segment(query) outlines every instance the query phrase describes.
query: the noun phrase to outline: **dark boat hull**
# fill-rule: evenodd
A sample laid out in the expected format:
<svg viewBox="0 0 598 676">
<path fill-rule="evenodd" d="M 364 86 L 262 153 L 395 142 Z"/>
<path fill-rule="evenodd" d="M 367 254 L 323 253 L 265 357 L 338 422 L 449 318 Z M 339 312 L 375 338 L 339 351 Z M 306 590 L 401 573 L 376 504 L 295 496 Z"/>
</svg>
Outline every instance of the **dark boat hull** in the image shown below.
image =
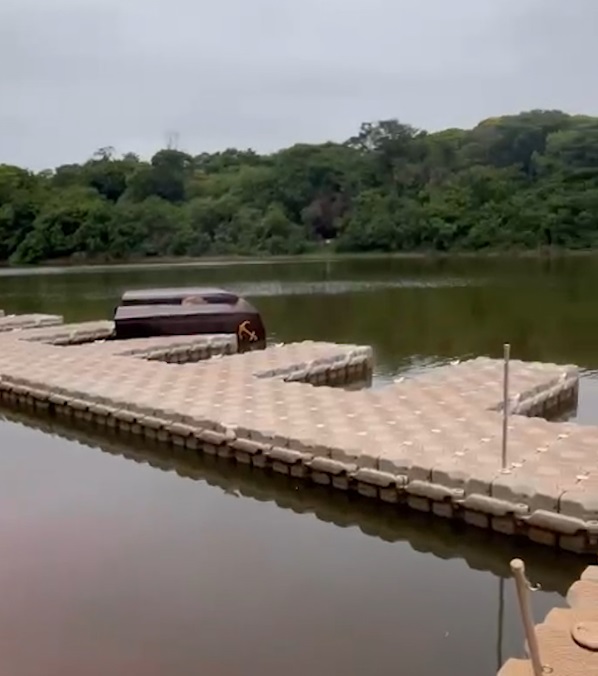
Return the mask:
<svg viewBox="0 0 598 676">
<path fill-rule="evenodd" d="M 171 290 L 168 295 L 162 291 L 155 292 L 153 296 L 148 292 L 139 292 L 139 298 L 132 298 L 126 294 L 114 315 L 115 329 L 115 338 L 119 340 L 125 339 L 198 334 L 232 334 L 236 335 L 240 350 L 253 349 L 264 347 L 266 340 L 265 328 L 259 313 L 253 306 L 243 299 L 217 290 L 212 290 L 202 296 L 201 290 Z"/>
</svg>

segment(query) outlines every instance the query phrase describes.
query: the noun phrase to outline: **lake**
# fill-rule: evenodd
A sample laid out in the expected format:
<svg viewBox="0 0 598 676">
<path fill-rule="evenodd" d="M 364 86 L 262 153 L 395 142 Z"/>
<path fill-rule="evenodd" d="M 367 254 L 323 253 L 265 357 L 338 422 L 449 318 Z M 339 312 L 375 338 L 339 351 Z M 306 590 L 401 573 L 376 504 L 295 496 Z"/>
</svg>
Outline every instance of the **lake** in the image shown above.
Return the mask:
<svg viewBox="0 0 598 676">
<path fill-rule="evenodd" d="M 438 673 L 492 676 L 503 659 L 522 654 L 523 639 L 508 563 L 513 556 L 524 557 L 532 579 L 543 587 L 532 595 L 538 620 L 553 606 L 564 605 L 564 593 L 588 561 L 503 537 L 326 491 L 206 458 L 196 460 L 146 444 L 142 446 L 12 411 L 0 412 L 0 533 L 2 537 L 0 635 L 3 670 L 12 676 L 103 676 L 107 673 L 150 676 L 281 676 L 379 675 L 434 676 Z M 577 419 L 580 424 L 598 424 L 598 259 L 583 256 L 556 260 L 498 258 L 443 260 L 385 258 L 75 269 L 0 270 L 0 307 L 7 312 L 59 312 L 68 322 L 110 317 L 122 290 L 133 287 L 195 285 L 223 286 L 249 297 L 261 309 L 271 340 L 288 342 L 309 339 L 368 344 L 375 348 L 376 364 L 373 387 L 380 387 L 401 373 L 430 369 L 449 360 L 484 354 L 500 357 L 505 340 L 511 343 L 514 358 L 577 364 L 583 368 Z"/>
</svg>

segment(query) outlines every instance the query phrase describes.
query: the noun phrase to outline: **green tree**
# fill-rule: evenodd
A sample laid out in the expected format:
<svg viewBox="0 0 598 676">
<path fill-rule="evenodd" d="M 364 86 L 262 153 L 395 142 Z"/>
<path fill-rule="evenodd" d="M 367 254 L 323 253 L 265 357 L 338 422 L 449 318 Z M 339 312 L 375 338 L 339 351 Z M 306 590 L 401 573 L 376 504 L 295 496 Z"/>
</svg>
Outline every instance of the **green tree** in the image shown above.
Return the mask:
<svg viewBox="0 0 598 676">
<path fill-rule="evenodd" d="M 104 260 L 167 256 L 302 254 L 332 240 L 338 251 L 443 251 L 558 248 L 569 249 L 596 247 L 598 240 L 598 118 L 549 110 L 533 110 L 514 115 L 490 118 L 469 129 L 451 129 L 430 133 L 395 119 L 363 123 L 355 136 L 342 143 L 297 144 L 269 155 L 236 148 L 193 156 L 172 148 L 161 149 L 147 162 L 130 152 L 120 157 L 112 146 L 101 148 L 83 164 L 69 164 L 37 173 L 13 166 L 0 165 L 0 260 L 25 263 L 70 259 Z"/>
</svg>

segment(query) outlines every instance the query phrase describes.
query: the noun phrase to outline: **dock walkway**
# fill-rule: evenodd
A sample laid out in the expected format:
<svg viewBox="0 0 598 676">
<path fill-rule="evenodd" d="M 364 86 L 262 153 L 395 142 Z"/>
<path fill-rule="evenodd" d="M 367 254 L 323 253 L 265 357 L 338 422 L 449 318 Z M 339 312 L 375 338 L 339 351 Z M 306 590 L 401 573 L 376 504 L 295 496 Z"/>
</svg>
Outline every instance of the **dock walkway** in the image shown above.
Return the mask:
<svg viewBox="0 0 598 676">
<path fill-rule="evenodd" d="M 188 336 L 121 341 L 105 340 L 111 333 L 110 321 L 60 326 L 60 318 L 40 316 L 0 319 L 0 394 L 5 403 L 43 409 L 64 417 L 73 417 L 132 434 L 231 459 L 244 464 L 309 480 L 391 503 L 406 503 L 409 507 L 509 534 L 522 534 L 537 542 L 578 552 L 595 552 L 598 542 L 598 428 L 533 418 L 576 403 L 579 376 L 577 367 L 511 361 L 511 407 L 515 415 L 510 418 L 508 468 L 501 470 L 502 394 L 502 362 L 485 358 L 444 366 L 417 377 L 402 379 L 383 388 L 355 390 L 308 385 L 340 385 L 368 378 L 374 358 L 370 347 L 305 341 L 237 355 L 234 336 Z M 9 320 L 11 329 L 2 330 L 4 320 Z"/>
</svg>

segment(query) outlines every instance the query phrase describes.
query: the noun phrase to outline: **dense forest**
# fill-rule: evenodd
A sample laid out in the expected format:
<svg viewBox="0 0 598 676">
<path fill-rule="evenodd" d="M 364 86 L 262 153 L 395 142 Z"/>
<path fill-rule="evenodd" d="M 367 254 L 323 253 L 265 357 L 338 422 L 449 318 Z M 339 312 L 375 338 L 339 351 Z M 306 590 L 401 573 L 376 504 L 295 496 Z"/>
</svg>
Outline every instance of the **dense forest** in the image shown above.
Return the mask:
<svg viewBox="0 0 598 676">
<path fill-rule="evenodd" d="M 212 154 L 192 155 L 173 148 L 159 150 L 148 163 L 132 153 L 117 155 L 113 148 L 102 148 L 84 164 L 71 164 L 36 173 L 10 165 L 0 165 L 0 260 L 23 264 L 61 259 L 103 261 L 162 256 L 251 255 L 297 254 L 327 248 L 341 252 L 437 252 L 561 248 L 574 249 L 598 247 L 598 118 L 568 115 L 559 111 L 533 111 L 485 120 L 471 130 L 453 129 L 430 133 L 393 120 L 362 124 L 358 134 L 342 143 L 299 144 L 266 156 L 250 150 L 229 149 Z"/>
</svg>

